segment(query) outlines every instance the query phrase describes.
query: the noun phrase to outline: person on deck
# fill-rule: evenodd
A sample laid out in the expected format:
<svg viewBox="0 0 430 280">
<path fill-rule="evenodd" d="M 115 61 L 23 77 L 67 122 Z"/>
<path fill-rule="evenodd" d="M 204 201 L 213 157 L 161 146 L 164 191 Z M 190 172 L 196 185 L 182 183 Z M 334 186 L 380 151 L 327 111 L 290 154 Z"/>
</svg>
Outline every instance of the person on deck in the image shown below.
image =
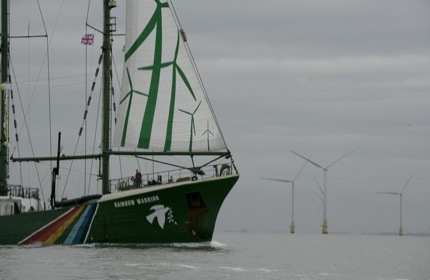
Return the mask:
<svg viewBox="0 0 430 280">
<path fill-rule="evenodd" d="M 135 175 L 134 182 L 135 188 L 140 188 L 142 183 L 142 175 L 140 171 L 136 169 L 136 173 Z"/>
</svg>

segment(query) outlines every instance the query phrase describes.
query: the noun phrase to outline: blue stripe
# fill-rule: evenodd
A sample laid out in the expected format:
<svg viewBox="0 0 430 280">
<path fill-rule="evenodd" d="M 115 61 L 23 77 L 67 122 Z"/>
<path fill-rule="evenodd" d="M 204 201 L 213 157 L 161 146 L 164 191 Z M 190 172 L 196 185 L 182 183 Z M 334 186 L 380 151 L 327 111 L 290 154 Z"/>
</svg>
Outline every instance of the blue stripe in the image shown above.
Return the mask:
<svg viewBox="0 0 430 280">
<path fill-rule="evenodd" d="M 95 204 L 92 204 L 87 206 L 77 222 L 73 227 L 71 231 L 65 240 L 63 244 L 69 245 L 72 244 L 81 244 L 83 240 L 84 234 L 86 234 L 91 218 L 94 213 L 95 208 Z"/>
</svg>

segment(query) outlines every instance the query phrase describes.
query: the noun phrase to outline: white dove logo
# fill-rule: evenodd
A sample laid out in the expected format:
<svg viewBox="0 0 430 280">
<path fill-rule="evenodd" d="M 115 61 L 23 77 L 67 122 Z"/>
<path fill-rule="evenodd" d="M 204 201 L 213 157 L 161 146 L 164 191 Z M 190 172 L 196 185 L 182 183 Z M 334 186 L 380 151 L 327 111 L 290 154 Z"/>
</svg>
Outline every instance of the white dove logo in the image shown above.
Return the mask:
<svg viewBox="0 0 430 280">
<path fill-rule="evenodd" d="M 149 209 L 154 211 L 154 212 L 146 216 L 148 222 L 152 224 L 155 218 L 157 218 L 158 223 L 161 228 L 164 229 L 164 226 L 166 218 L 166 213 L 171 209 L 168 207 L 163 206 L 165 205 L 155 205 L 153 206 Z"/>
</svg>

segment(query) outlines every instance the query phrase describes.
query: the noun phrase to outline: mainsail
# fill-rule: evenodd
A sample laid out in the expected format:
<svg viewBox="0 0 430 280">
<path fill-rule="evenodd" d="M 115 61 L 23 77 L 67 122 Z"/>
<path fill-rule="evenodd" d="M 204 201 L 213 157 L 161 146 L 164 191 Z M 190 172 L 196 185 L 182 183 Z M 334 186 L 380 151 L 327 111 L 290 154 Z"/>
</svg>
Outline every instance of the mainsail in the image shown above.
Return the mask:
<svg viewBox="0 0 430 280">
<path fill-rule="evenodd" d="M 125 60 L 118 117 L 114 137 L 114 146 L 120 147 L 144 149 L 153 151 L 186 152 L 198 152 L 227 150 L 226 145 L 195 67 L 187 49 L 185 33 L 178 25 L 172 12 L 169 2 L 158 0 L 127 0 L 127 17 L 125 51 Z"/>
</svg>

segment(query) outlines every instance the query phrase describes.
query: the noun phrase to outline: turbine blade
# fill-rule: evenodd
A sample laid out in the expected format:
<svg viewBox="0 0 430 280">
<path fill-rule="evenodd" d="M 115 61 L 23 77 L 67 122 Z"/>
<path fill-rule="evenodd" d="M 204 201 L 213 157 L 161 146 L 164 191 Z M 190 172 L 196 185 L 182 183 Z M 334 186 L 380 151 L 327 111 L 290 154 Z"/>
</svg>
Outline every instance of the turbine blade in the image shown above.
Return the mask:
<svg viewBox="0 0 430 280">
<path fill-rule="evenodd" d="M 323 198 L 314 191 L 312 190 L 313 193 L 323 202 L 324 201 Z"/>
<path fill-rule="evenodd" d="M 325 169 L 325 168 L 318 164 L 303 156 L 297 153 L 292 150 L 290 150 L 291 152 L 304 159 L 314 165 L 320 168 Z"/>
<path fill-rule="evenodd" d="M 398 195 L 402 194 L 398 192 L 376 192 L 374 193 L 383 194 Z"/>
<path fill-rule="evenodd" d="M 294 178 L 293 181 L 295 182 L 297 178 L 300 174 L 304 168 L 306 166 L 308 162 L 306 161 L 305 163 L 297 174 Z"/>
<path fill-rule="evenodd" d="M 192 113 L 185 111 L 181 109 L 177 109 L 180 111 L 184 113 L 192 116 Z"/>
<path fill-rule="evenodd" d="M 407 182 L 403 188 L 401 192 L 401 195 L 411 180 L 415 173 L 415 170 L 409 178 Z"/>
<path fill-rule="evenodd" d="M 357 146 L 356 148 L 346 154 L 338 159 L 334 162 L 325 168 L 327 169 L 335 164 L 347 156 L 359 148 Z"/>
<path fill-rule="evenodd" d="M 294 181 L 279 179 L 265 178 L 261 178 L 261 179 L 275 181 L 287 183 L 291 183 Z"/>
<path fill-rule="evenodd" d="M 321 187 L 316 178 L 314 178 L 317 185 L 322 195 L 324 195 L 324 193 Z"/>
</svg>

